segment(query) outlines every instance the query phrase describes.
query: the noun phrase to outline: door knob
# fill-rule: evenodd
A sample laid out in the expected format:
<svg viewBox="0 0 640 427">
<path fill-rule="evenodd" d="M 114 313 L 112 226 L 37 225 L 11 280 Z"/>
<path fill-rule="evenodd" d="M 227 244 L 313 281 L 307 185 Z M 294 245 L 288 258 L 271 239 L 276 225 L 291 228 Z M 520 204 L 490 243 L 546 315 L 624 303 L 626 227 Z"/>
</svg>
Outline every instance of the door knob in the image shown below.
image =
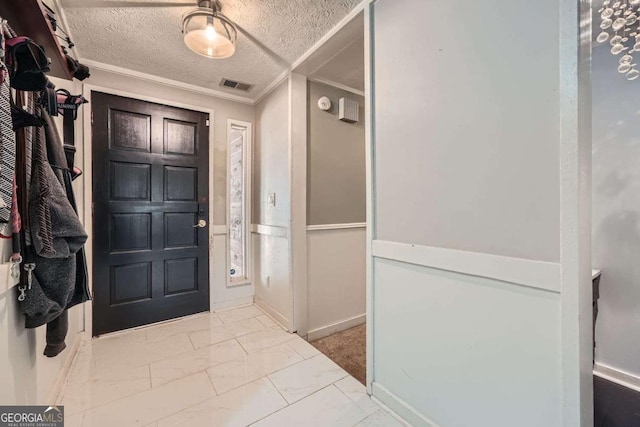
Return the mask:
<svg viewBox="0 0 640 427">
<path fill-rule="evenodd" d="M 206 220 L 202 219 L 200 219 L 197 224 L 194 225 L 193 228 L 203 228 L 207 226 L 207 224 Z"/>
</svg>

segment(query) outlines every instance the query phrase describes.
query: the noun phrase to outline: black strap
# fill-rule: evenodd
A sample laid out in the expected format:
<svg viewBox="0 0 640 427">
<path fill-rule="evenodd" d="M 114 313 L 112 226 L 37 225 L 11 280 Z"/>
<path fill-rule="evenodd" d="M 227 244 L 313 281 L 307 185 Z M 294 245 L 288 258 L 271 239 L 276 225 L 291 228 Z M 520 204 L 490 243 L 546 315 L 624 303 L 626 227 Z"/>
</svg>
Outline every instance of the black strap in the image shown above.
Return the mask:
<svg viewBox="0 0 640 427">
<path fill-rule="evenodd" d="M 81 171 L 74 169 L 74 162 L 76 150 L 75 143 L 75 131 L 74 122 L 77 118 L 78 110 L 83 103 L 88 102 L 80 96 L 74 96 L 64 89 L 60 89 L 55 93 L 67 95 L 66 96 L 64 103 L 56 105 L 58 109 L 62 110 L 63 116 L 63 133 L 64 145 L 63 145 L 68 168 L 71 173 L 72 180 L 80 176 Z"/>
<path fill-rule="evenodd" d="M 73 110 L 69 109 L 65 109 L 63 112 L 63 127 L 64 149 L 68 167 L 70 171 L 73 171 L 74 165 L 74 160 L 76 151 L 75 142 L 75 132 L 74 121 L 77 114 L 77 109 Z"/>
</svg>

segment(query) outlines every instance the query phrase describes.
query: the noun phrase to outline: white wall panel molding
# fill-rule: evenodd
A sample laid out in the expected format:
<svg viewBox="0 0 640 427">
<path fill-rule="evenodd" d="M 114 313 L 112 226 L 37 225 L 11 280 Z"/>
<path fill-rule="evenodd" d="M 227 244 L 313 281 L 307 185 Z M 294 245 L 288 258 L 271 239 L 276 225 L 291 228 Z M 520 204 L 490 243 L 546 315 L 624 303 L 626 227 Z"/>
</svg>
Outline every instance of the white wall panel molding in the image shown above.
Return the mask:
<svg viewBox="0 0 640 427">
<path fill-rule="evenodd" d="M 335 333 L 339 332 L 364 324 L 366 321 L 366 314 L 363 314 L 347 319 L 325 326 L 308 331 L 307 337 L 308 341 L 313 341 L 322 338 L 326 337 Z"/>
<path fill-rule="evenodd" d="M 64 362 L 51 391 L 48 396 L 46 402 L 52 402 L 61 403 L 62 392 L 68 376 L 70 372 L 73 361 L 80 348 L 83 339 L 82 332 L 77 332 L 71 337 L 67 337 L 67 343 L 69 338 L 73 339 L 72 343 L 61 357 L 64 357 Z"/>
<path fill-rule="evenodd" d="M 287 329 L 290 323 L 286 316 L 285 316 L 263 300 L 257 296 L 255 299 L 255 304 L 264 311 L 274 320 L 284 328 Z"/>
<path fill-rule="evenodd" d="M 449 271 L 493 279 L 553 292 L 560 293 L 561 285 L 561 264 L 479 253 L 386 241 L 374 240 L 372 244 L 372 255 L 377 258 L 381 258 L 413 264 Z"/>
<path fill-rule="evenodd" d="M 604 364 L 596 363 L 593 372 L 594 375 L 634 390 L 640 392 L 640 377 L 630 373 L 622 371 Z"/>
<path fill-rule="evenodd" d="M 307 225 L 307 231 L 320 231 L 331 230 L 354 229 L 363 229 L 367 227 L 366 221 L 361 223 L 355 223 L 335 224 L 331 224 Z"/>
<path fill-rule="evenodd" d="M 277 237 L 288 238 L 289 236 L 289 232 L 288 228 L 279 226 L 266 225 L 262 224 L 253 224 L 251 228 L 252 233 Z"/>
<path fill-rule="evenodd" d="M 415 427 L 440 427 L 436 423 L 430 420 L 420 413 L 414 408 L 392 393 L 379 383 L 373 382 L 372 386 L 373 394 L 372 399 L 383 404 L 381 405 L 387 407 Z"/>
<path fill-rule="evenodd" d="M 249 296 L 236 299 L 217 302 L 214 302 L 210 309 L 211 312 L 215 312 L 227 309 L 234 309 L 238 307 L 250 304 L 253 304 L 254 300 L 254 296 Z"/>
</svg>

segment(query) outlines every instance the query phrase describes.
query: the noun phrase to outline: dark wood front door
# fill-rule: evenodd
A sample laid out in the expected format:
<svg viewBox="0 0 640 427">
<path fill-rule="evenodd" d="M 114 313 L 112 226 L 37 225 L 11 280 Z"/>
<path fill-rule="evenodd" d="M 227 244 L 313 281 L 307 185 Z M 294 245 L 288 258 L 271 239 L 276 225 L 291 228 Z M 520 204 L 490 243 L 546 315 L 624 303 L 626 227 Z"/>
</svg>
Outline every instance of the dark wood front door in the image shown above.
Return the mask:
<svg viewBox="0 0 640 427">
<path fill-rule="evenodd" d="M 93 287 L 94 291 L 93 336 L 209 310 L 208 209 L 208 114 L 92 91 L 93 130 L 92 136 L 93 176 Z"/>
</svg>

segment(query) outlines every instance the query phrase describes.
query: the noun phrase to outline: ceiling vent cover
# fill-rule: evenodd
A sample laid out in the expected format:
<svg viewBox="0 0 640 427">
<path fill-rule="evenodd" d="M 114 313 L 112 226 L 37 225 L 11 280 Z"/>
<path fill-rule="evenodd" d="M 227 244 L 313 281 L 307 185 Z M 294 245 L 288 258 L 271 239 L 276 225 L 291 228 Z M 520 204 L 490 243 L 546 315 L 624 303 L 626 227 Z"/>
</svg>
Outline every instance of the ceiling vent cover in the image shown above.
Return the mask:
<svg viewBox="0 0 640 427">
<path fill-rule="evenodd" d="M 250 84 L 235 81 L 225 78 L 223 78 L 220 83 L 220 86 L 224 87 L 231 88 L 243 91 L 247 91 L 251 89 L 252 85 Z"/>
</svg>

